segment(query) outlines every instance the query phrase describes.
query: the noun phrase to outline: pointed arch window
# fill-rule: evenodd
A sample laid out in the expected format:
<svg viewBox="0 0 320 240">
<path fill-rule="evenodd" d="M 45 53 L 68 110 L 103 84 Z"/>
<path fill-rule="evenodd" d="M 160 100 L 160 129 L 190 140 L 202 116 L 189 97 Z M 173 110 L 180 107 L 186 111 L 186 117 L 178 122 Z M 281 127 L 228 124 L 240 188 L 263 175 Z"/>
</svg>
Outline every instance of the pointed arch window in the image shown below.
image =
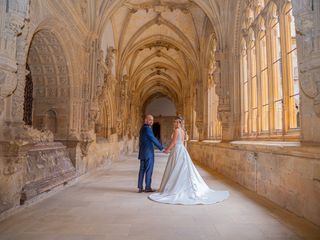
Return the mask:
<svg viewBox="0 0 320 240">
<path fill-rule="evenodd" d="M 241 108 L 241 136 L 252 138 L 270 138 L 299 138 L 300 118 L 299 110 L 300 104 L 299 81 L 298 70 L 297 51 L 295 26 L 291 3 L 286 4 L 280 9 L 271 1 L 265 1 L 262 9 L 253 19 L 247 13 L 253 10 L 246 10 L 245 18 L 242 25 L 244 36 L 241 42 L 240 63 Z M 245 46 L 245 38 L 247 38 L 247 46 Z M 255 29 L 257 34 L 252 35 Z"/>
</svg>

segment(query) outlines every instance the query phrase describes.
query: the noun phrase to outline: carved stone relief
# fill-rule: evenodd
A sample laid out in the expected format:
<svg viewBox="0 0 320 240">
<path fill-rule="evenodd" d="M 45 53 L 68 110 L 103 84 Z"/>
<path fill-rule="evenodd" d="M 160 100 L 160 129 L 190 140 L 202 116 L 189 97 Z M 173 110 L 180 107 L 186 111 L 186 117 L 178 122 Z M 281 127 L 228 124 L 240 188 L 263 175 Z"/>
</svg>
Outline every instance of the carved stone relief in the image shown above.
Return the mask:
<svg viewBox="0 0 320 240">
<path fill-rule="evenodd" d="M 182 11 L 184 13 L 189 13 L 189 10 L 192 5 L 192 2 L 185 3 L 167 2 L 161 0 L 157 0 L 155 1 L 151 1 L 138 4 L 135 4 L 128 2 L 124 4 L 133 12 L 137 12 L 139 10 L 144 10 L 147 12 L 151 10 L 152 10 L 157 13 L 162 13 L 162 12 L 178 10 Z"/>
</svg>

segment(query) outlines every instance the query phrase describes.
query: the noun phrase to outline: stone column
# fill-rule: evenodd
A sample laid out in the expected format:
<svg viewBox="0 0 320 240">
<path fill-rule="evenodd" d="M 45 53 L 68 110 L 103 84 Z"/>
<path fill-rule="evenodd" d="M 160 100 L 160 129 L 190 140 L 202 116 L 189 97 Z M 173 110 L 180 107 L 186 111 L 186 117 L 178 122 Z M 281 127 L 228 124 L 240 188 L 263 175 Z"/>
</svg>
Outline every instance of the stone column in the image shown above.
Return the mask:
<svg viewBox="0 0 320 240">
<path fill-rule="evenodd" d="M 320 143 L 320 63 L 320 1 L 316 0 L 292 0 L 293 8 L 293 14 L 295 18 L 297 41 L 297 46 L 299 66 L 300 93 L 301 135 L 301 140 L 305 143 Z"/>
<path fill-rule="evenodd" d="M 12 0 L 13 1 L 2 1 L 0 4 L 0 72 L 0 121 L 22 121 L 22 114 L 21 104 L 14 104 L 17 102 L 12 100 L 12 94 L 18 94 L 18 97 L 23 99 L 24 81 L 22 85 L 18 82 L 18 71 L 18 63 L 17 58 L 20 54 L 17 50 L 17 36 L 22 34 L 22 29 L 25 25 L 25 20 L 28 16 L 29 3 L 25 0 L 16 1 Z M 22 81 L 25 77 L 25 70 L 23 72 Z M 22 90 L 22 97 L 21 94 L 21 88 Z M 25 49 L 19 49 L 23 51 Z M 12 117 L 12 112 L 14 113 Z"/>
<path fill-rule="evenodd" d="M 205 140 L 204 139 L 204 131 L 203 133 L 204 127 L 204 120 L 203 122 L 204 109 L 203 105 L 204 99 L 203 93 L 204 93 L 203 85 L 202 81 L 197 81 L 196 84 L 196 107 L 195 105 L 196 114 L 195 125 L 196 125 L 199 136 L 199 141 Z"/>
<path fill-rule="evenodd" d="M 216 63 L 216 67 L 214 73 L 215 91 L 219 98 L 218 113 L 218 120 L 221 121 L 222 127 L 222 141 L 229 141 L 233 140 L 232 121 L 231 110 L 230 95 L 229 97 L 230 92 L 229 85 L 230 87 L 229 80 L 229 74 L 231 74 L 229 70 L 229 64 L 227 60 L 226 62 L 227 57 L 225 53 L 221 51 L 217 51 L 215 55 Z"/>
</svg>

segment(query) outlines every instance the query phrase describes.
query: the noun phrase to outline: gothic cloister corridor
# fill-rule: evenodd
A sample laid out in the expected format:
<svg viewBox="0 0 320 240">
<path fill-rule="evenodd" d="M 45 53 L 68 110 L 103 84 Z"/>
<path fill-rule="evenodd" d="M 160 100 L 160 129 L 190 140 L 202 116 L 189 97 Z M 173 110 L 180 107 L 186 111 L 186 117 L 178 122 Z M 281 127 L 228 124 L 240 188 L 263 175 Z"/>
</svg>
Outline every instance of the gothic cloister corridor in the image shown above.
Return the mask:
<svg viewBox="0 0 320 240">
<path fill-rule="evenodd" d="M 116 240 L 122 239 L 139 240 L 207 240 L 211 239 L 224 240 L 230 239 L 247 240 L 280 240 L 319 239 L 320 228 L 282 209 L 269 201 L 262 198 L 216 173 L 208 171 L 198 166 L 201 174 L 210 187 L 217 190 L 222 190 L 226 189 L 230 191 L 230 199 L 217 204 L 189 206 L 160 204 L 149 200 L 146 193 L 140 194 L 136 192 L 136 183 L 138 164 L 136 153 L 125 157 L 121 157 L 120 161 L 113 163 L 110 168 L 97 170 L 82 178 L 72 185 L 39 202 L 32 205 L 0 223 L 0 240 L 31 240 L 35 239 L 48 240 Z M 156 158 L 153 186 L 159 186 L 168 155 L 157 153 Z"/>
<path fill-rule="evenodd" d="M 78 239 L 198 239 L 320 239 L 320 0 L 0 0 L 0 240 L 17 239 Z M 213 189 L 230 191 L 230 198 L 221 203 L 205 206 L 174 206 L 158 204 L 147 199 L 147 194 L 138 194 L 136 186 L 139 167 L 137 156 L 140 140 L 140 130 L 145 118 L 149 114 L 154 116 L 153 134 L 166 149 L 170 145 L 174 121 L 178 116 L 186 137 L 187 151 L 198 166 L 204 179 Z M 153 188 L 159 187 L 167 156 L 157 153 Z"/>
</svg>

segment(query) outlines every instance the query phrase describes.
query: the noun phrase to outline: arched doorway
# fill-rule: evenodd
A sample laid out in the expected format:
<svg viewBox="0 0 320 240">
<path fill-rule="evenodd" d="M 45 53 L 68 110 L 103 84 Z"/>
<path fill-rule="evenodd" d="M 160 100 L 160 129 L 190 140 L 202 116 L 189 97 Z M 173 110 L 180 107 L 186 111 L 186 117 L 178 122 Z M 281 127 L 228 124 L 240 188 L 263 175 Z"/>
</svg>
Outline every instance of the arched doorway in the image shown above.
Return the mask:
<svg viewBox="0 0 320 240">
<path fill-rule="evenodd" d="M 153 125 L 152 129 L 155 137 L 159 140 L 160 144 L 162 142 L 161 139 L 161 126 L 159 122 L 155 122 Z"/>
<path fill-rule="evenodd" d="M 155 136 L 162 144 L 167 145 L 170 143 L 173 127 L 173 122 L 176 115 L 176 107 L 174 103 L 167 96 L 161 95 L 157 95 L 150 98 L 145 102 L 144 107 L 144 115 L 150 114 L 154 116 L 153 132 Z"/>
</svg>

